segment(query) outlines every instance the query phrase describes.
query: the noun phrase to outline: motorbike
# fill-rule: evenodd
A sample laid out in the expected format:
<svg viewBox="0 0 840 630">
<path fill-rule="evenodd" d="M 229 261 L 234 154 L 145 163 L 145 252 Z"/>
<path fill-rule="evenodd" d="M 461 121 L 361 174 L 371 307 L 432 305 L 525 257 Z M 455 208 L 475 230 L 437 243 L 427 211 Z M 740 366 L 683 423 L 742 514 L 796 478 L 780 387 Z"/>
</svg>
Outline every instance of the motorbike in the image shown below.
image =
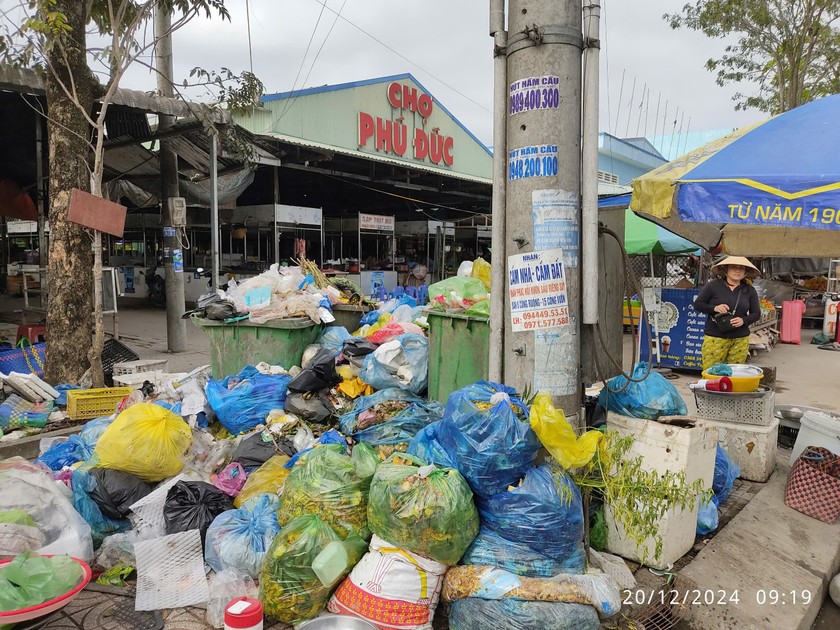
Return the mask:
<svg viewBox="0 0 840 630">
<path fill-rule="evenodd" d="M 149 303 L 158 308 L 166 308 L 166 292 L 165 279 L 157 274 L 158 264 L 155 264 L 144 273 L 140 272 L 145 278 L 147 289 L 147 299 Z"/>
</svg>

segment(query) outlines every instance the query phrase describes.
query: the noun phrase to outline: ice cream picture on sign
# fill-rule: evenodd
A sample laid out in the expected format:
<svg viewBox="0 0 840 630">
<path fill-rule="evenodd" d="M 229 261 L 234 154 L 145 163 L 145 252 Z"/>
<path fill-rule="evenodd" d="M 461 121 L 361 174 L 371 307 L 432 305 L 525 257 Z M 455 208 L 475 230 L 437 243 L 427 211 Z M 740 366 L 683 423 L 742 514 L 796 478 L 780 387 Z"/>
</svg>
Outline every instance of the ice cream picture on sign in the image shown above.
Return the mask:
<svg viewBox="0 0 840 630">
<path fill-rule="evenodd" d="M 565 326 L 569 325 L 569 317 L 566 291 L 565 270 L 562 249 L 557 248 L 532 253 L 515 255 L 508 258 L 508 288 L 511 307 L 512 331 L 534 331 Z"/>
</svg>

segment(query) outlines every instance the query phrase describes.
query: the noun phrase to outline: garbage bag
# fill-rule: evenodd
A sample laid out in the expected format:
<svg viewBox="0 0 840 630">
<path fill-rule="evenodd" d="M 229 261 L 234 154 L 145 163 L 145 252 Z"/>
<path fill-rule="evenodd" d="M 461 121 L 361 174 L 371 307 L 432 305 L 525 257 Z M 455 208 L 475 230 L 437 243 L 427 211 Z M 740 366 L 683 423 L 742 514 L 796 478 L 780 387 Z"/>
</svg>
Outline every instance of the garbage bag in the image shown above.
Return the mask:
<svg viewBox="0 0 840 630">
<path fill-rule="evenodd" d="M 697 535 L 705 535 L 714 531 L 718 528 L 719 520 L 718 506 L 714 497 L 708 500 L 700 500 L 699 504 L 696 531 Z"/>
<path fill-rule="evenodd" d="M 345 453 L 349 452 L 349 445 L 345 437 L 334 428 L 324 433 L 313 442 L 310 447 L 300 451 L 290 458 L 284 467 L 291 469 L 304 454 L 309 453 L 312 449 L 321 445 L 332 444 L 340 444 L 343 448 Z"/>
<path fill-rule="evenodd" d="M 463 277 L 455 276 L 440 281 L 429 286 L 428 292 L 430 303 L 434 306 L 446 309 L 468 308 L 477 302 L 488 298 L 488 294 L 484 284 L 480 279 L 471 277 Z"/>
<path fill-rule="evenodd" d="M 629 382 L 622 374 L 610 379 L 602 389 L 599 396 L 599 404 L 606 409 L 626 416 L 656 421 L 660 416 L 675 415 L 685 415 L 688 408 L 674 385 L 657 372 L 651 371 L 646 379 L 640 382 Z M 641 362 L 635 366 L 631 375 L 634 379 L 642 378 L 647 370 L 647 363 Z M 626 389 L 620 389 L 626 385 Z"/>
<path fill-rule="evenodd" d="M 525 544 L 508 540 L 482 525 L 477 536 L 461 559 L 460 563 L 466 565 L 494 565 L 517 575 L 546 578 L 562 573 L 566 570 L 561 562 L 529 547 Z"/>
<path fill-rule="evenodd" d="M 295 415 L 308 422 L 323 423 L 330 419 L 336 412 L 336 408 L 324 391 L 312 393 L 290 392 L 286 398 L 284 410 Z"/>
<path fill-rule="evenodd" d="M 335 354 L 329 349 L 322 347 L 293 380 L 288 385 L 288 391 L 293 392 L 316 392 L 333 387 L 339 384 L 341 380 L 336 371 L 335 362 Z"/>
<path fill-rule="evenodd" d="M 19 509 L 0 511 L 0 558 L 17 556 L 21 553 L 41 548 L 44 544 L 45 540 L 36 523 L 29 514 Z"/>
<path fill-rule="evenodd" d="M 52 470 L 57 471 L 89 459 L 93 453 L 93 447 L 87 444 L 81 435 L 72 434 L 66 441 L 53 443 L 44 453 L 34 460 L 36 464 L 42 464 Z"/>
<path fill-rule="evenodd" d="M 281 490 L 291 470 L 284 466 L 290 459 L 284 455 L 274 455 L 258 469 L 249 475 L 244 486 L 234 500 L 234 506 L 239 509 L 249 499 L 258 495 L 267 494 L 277 495 Z"/>
<path fill-rule="evenodd" d="M 363 381 L 376 389 L 385 389 L 391 387 L 406 389 L 417 395 L 425 390 L 428 382 L 428 339 L 421 334 L 405 333 L 382 345 L 373 354 L 366 356 L 360 375 Z"/>
<path fill-rule="evenodd" d="M 452 393 L 448 399 L 443 418 L 437 428 L 437 440 L 466 479 L 475 493 L 480 496 L 491 496 L 503 491 L 510 485 L 518 482 L 532 464 L 540 447 L 540 441 L 528 423 L 529 410 L 515 394 L 515 390 L 504 385 L 485 381 L 480 381 Z"/>
<path fill-rule="evenodd" d="M 207 529 L 205 547 L 205 561 L 217 573 L 230 568 L 235 568 L 254 578 L 258 577 L 259 569 L 270 544 L 280 530 L 276 514 L 278 499 L 276 495 L 262 494 L 249 499 L 241 508 L 224 512 L 218 515 Z"/>
<path fill-rule="evenodd" d="M 492 271 L 490 263 L 481 258 L 477 258 L 473 263 L 471 277 L 481 280 L 484 285 L 486 290 L 490 292 L 491 286 L 491 277 Z"/>
<path fill-rule="evenodd" d="M 601 615 L 608 617 L 620 612 L 622 599 L 618 586 L 612 578 L 603 572 L 593 570 L 585 574 L 562 574 L 548 578 L 532 578 L 515 575 L 495 566 L 484 566 L 470 565 L 454 567 L 448 571 L 444 581 L 442 596 L 445 601 L 451 602 L 470 597 L 481 597 L 485 599 L 504 599 L 511 598 L 531 601 L 538 600 L 593 605 Z"/>
<path fill-rule="evenodd" d="M 97 479 L 91 475 L 89 469 L 81 467 L 72 472 L 72 487 L 73 505 L 76 511 L 83 517 L 90 527 L 94 548 L 98 548 L 106 536 L 128 530 L 131 526 L 129 521 L 124 518 L 111 518 L 105 515 L 91 496 L 97 485 Z"/>
<path fill-rule="evenodd" d="M 438 468 L 409 455 L 395 454 L 378 466 L 371 484 L 368 512 L 368 524 L 373 533 L 401 548 L 449 565 L 457 563 L 478 532 L 479 520 L 468 484 L 457 470 Z"/>
<path fill-rule="evenodd" d="M 266 431 L 258 431 L 250 435 L 242 437 L 235 448 L 231 458 L 232 462 L 237 462 L 247 469 L 260 466 L 274 456 L 279 454 L 291 457 L 297 452 L 291 439 L 287 436 L 280 436 L 276 437 Z"/>
<path fill-rule="evenodd" d="M 225 611 L 229 604 L 238 597 L 248 597 L 256 600 L 259 595 L 258 588 L 251 577 L 236 569 L 229 568 L 210 576 L 208 585 L 209 593 L 209 600 L 207 606 L 206 621 L 215 628 L 223 628 Z"/>
<path fill-rule="evenodd" d="M 116 419 L 116 415 L 110 415 L 93 419 L 85 423 L 79 435 L 83 440 L 93 448 L 97 443 L 99 439 L 105 431 Z"/>
<path fill-rule="evenodd" d="M 73 506 L 71 498 L 62 493 L 60 487 L 43 468 L 32 464 L 19 457 L 13 457 L 0 461 L 0 512 L 12 510 L 22 510 L 34 520 L 45 541 L 44 547 L 32 550 L 45 554 L 66 554 L 88 562 L 93 559 L 93 547 L 90 526 Z"/>
<path fill-rule="evenodd" d="M 130 506 L 151 492 L 154 487 L 135 475 L 121 471 L 105 469 L 94 468 L 89 471 L 90 476 L 96 481 L 89 493 L 91 498 L 97 505 L 105 517 L 117 520 L 127 518 L 130 511 Z"/>
<path fill-rule="evenodd" d="M 449 614 L 449 626 L 451 630 L 484 630 L 491 628 L 498 630 L 597 630 L 601 627 L 597 612 L 592 606 L 581 604 L 571 604 L 559 602 L 525 601 L 512 599 L 492 600 L 473 598 L 465 598 L 451 604 Z"/>
<path fill-rule="evenodd" d="M 379 458 L 375 450 L 369 445 L 362 442 L 355 445 L 352 450 L 351 455 L 355 470 L 357 476 L 363 479 L 371 479 L 380 462 Z"/>
<path fill-rule="evenodd" d="M 292 469 L 284 485 L 277 512 L 279 522 L 282 527 L 296 517 L 306 514 L 317 514 L 343 538 L 352 532 L 364 539 L 371 537 L 367 522 L 367 514 L 370 479 L 358 477 L 353 459 L 345 453 L 345 448 L 337 443 L 317 447 L 302 455 Z"/>
<path fill-rule="evenodd" d="M 443 448 L 440 444 L 437 438 L 437 433 L 440 425 L 440 421 L 436 421 L 426 426 L 417 433 L 410 443 L 407 452 L 419 458 L 429 464 L 435 464 L 442 467 L 457 468 L 447 452 Z"/>
<path fill-rule="evenodd" d="M 0 612 L 8 612 L 36 606 L 50 600 L 61 596 L 77 587 L 84 578 L 84 572 L 80 564 L 65 556 L 43 557 L 31 552 L 26 552 L 16 557 L 9 563 L 0 567 Z"/>
<path fill-rule="evenodd" d="M 739 465 L 733 460 L 729 456 L 725 449 L 718 443 L 716 450 L 715 464 L 712 488 L 714 495 L 713 500 L 718 508 L 726 501 L 732 490 L 736 478 L 740 475 L 741 471 Z"/>
<path fill-rule="evenodd" d="M 530 425 L 543 445 L 557 462 L 566 470 L 583 466 L 589 463 L 604 440 L 604 434 L 599 431 L 592 430 L 578 436 L 566 418 L 562 410 L 556 409 L 553 405 L 549 394 L 541 392 L 537 394 L 530 410 Z"/>
<path fill-rule="evenodd" d="M 310 514 L 297 517 L 285 525 L 274 539 L 261 566 L 260 575 L 260 596 L 266 616 L 272 617 L 282 622 L 291 624 L 317 616 L 324 609 L 332 588 L 321 583 L 311 566 L 318 556 L 331 542 L 340 541 L 340 537 L 317 515 Z"/>
<path fill-rule="evenodd" d="M 107 427 L 96 445 L 94 453 L 99 467 L 125 471 L 133 474 L 148 482 L 157 482 L 177 475 L 183 467 L 182 456 L 190 446 L 192 437 L 191 430 L 181 417 L 155 404 L 137 403 L 119 414 L 115 421 Z"/>
<path fill-rule="evenodd" d="M 354 358 L 363 357 L 374 352 L 378 345 L 370 341 L 363 337 L 352 337 L 345 341 L 342 347 L 342 353 L 345 357 Z"/>
<path fill-rule="evenodd" d="M 584 521 L 581 495 L 577 487 L 565 471 L 555 464 L 546 463 L 529 470 L 520 486 L 487 498 L 479 498 L 477 502 L 482 524 L 491 531 L 508 540 L 526 545 L 533 549 L 562 563 L 566 573 L 584 572 L 585 558 L 583 545 Z"/>
<path fill-rule="evenodd" d="M 333 356 L 335 357 L 342 353 L 343 344 L 352 338 L 350 334 L 346 328 L 342 326 L 327 326 L 317 340 L 318 344 L 332 352 Z"/>
<path fill-rule="evenodd" d="M 244 433 L 265 422 L 266 416 L 274 409 L 283 409 L 286 398 L 288 385 L 291 380 L 291 376 L 262 374 L 252 366 L 246 366 L 235 376 L 229 376 L 220 381 L 210 380 L 204 388 L 209 404 L 224 427 L 233 435 Z"/>
<path fill-rule="evenodd" d="M 409 443 L 420 430 L 441 418 L 444 409 L 440 403 L 415 396 L 405 390 L 394 388 L 388 388 L 356 400 L 352 410 L 340 417 L 339 424 L 342 432 L 353 437 L 357 441 L 363 441 L 374 446 L 388 444 Z"/>
<path fill-rule="evenodd" d="M 179 481 L 168 491 L 163 510 L 166 535 L 191 530 L 199 530 L 204 541 L 207 529 L 216 517 L 223 512 L 233 509 L 232 501 L 227 495 L 210 484 L 205 482 L 195 481 Z"/>
<path fill-rule="evenodd" d="M 333 613 L 360 617 L 380 627 L 397 628 L 408 630 L 431 630 L 434 614 L 438 604 L 444 575 L 448 567 L 444 564 L 398 548 L 391 543 L 374 536 L 371 541 L 369 552 L 364 555 L 334 593 L 329 602 L 328 610 Z"/>
<path fill-rule="evenodd" d="M 242 465 L 238 461 L 230 464 L 211 479 L 212 484 L 227 495 L 231 497 L 237 496 L 245 484 L 247 479 L 247 475 Z"/>
</svg>

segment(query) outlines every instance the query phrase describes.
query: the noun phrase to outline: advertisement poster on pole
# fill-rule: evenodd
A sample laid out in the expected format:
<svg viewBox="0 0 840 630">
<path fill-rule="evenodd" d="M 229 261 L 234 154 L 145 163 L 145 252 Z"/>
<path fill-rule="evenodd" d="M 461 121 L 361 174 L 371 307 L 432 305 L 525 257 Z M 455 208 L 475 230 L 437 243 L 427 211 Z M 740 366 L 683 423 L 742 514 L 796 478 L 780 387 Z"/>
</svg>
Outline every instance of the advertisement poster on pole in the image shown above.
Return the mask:
<svg viewBox="0 0 840 630">
<path fill-rule="evenodd" d="M 557 189 L 548 189 L 532 191 L 532 213 L 534 237 L 534 249 L 538 251 L 558 247 L 562 249 L 565 263 L 570 268 L 577 268 L 579 264 L 579 195 L 573 192 Z"/>
</svg>

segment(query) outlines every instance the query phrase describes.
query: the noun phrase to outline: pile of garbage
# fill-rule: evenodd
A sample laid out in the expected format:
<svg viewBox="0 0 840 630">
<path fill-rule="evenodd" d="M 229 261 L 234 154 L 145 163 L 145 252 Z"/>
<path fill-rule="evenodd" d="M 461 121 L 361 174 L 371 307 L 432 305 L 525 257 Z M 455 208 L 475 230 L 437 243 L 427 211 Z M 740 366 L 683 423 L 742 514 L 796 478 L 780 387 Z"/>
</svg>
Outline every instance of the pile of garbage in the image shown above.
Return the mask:
<svg viewBox="0 0 840 630">
<path fill-rule="evenodd" d="M 93 419 L 67 439 L 45 440 L 34 464 L 15 457 L 0 462 L 0 556 L 11 557 L 28 552 L 69 555 L 92 563 L 98 582 L 117 586 L 136 575 L 137 610 L 206 606 L 208 622 L 221 628 L 225 604 L 239 596 L 258 596 L 268 617 L 293 624 L 324 614 L 354 615 L 381 627 L 430 629 L 440 598 L 450 604 L 450 628 L 507 628 L 560 627 L 593 628 L 620 609 L 619 586 L 585 558 L 582 496 L 561 463 L 572 461 L 562 454 L 576 445 L 557 438 L 568 426 L 560 411 L 524 401 L 509 386 L 481 381 L 453 393 L 445 406 L 421 397 L 426 387 L 425 335 L 406 331 L 380 343 L 329 326 L 297 367 L 255 365 L 216 381 L 206 369 L 135 392 L 121 401 L 114 414 Z M 543 441 L 561 459 L 540 456 Z"/>
</svg>

